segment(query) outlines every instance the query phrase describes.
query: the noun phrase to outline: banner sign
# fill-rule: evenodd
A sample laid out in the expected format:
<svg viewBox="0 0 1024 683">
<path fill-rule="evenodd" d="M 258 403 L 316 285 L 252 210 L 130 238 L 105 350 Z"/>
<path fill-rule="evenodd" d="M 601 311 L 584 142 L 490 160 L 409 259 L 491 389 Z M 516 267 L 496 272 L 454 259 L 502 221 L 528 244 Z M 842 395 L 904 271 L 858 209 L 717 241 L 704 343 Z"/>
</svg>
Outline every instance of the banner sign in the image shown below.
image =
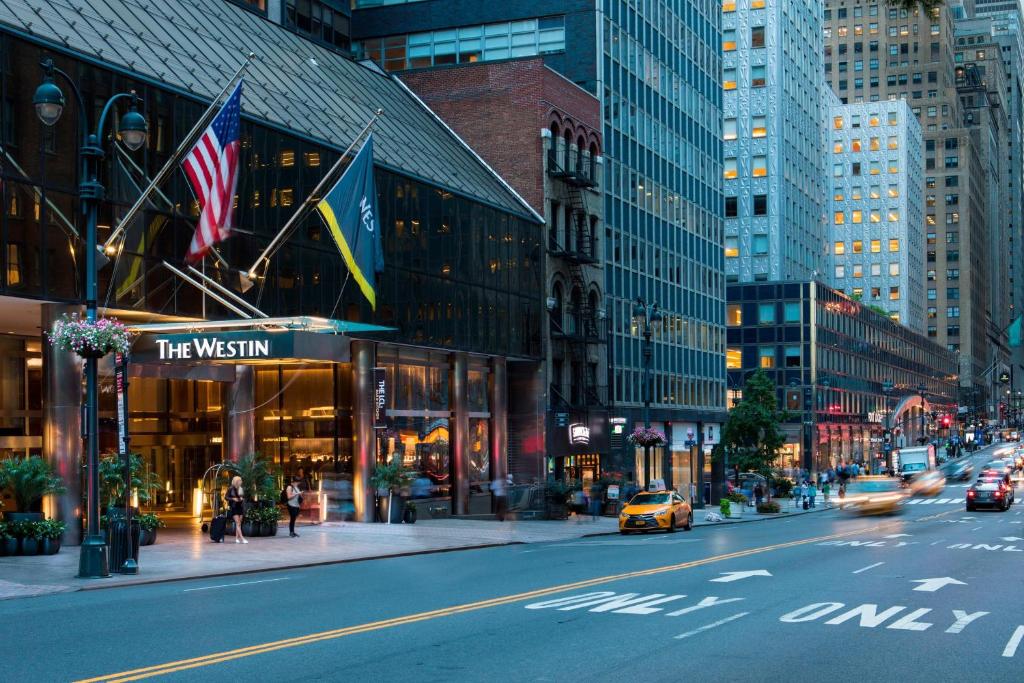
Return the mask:
<svg viewBox="0 0 1024 683">
<path fill-rule="evenodd" d="M 162 334 L 142 334 L 133 347 L 132 362 L 136 364 L 152 363 L 194 365 L 221 363 L 242 363 L 281 360 L 301 360 L 335 362 L 346 362 L 350 360 L 349 339 L 343 335 L 327 334 L 299 330 L 261 331 L 228 331 Z"/>
<path fill-rule="evenodd" d="M 373 392 L 374 396 L 373 419 L 374 429 L 383 429 L 387 428 L 386 419 L 387 393 L 386 373 L 385 368 L 375 367 L 373 370 Z"/>
<path fill-rule="evenodd" d="M 127 423 L 128 417 L 126 401 L 127 379 L 127 357 L 119 353 L 115 357 L 115 379 L 118 446 L 118 453 L 123 456 L 127 454 L 128 450 Z"/>
</svg>

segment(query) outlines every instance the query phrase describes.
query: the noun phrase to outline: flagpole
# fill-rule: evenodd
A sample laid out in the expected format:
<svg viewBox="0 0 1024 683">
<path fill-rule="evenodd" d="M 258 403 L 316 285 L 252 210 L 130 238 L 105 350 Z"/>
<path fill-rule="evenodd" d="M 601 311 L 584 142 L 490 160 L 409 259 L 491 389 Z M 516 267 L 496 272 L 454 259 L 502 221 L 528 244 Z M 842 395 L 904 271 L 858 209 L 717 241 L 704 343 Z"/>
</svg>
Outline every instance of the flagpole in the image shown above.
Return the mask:
<svg viewBox="0 0 1024 683">
<path fill-rule="evenodd" d="M 208 108 L 185 137 L 179 146 L 125 215 L 111 234 L 99 249 L 101 253 L 106 254 L 114 242 L 125 230 L 127 226 L 148 200 L 149 195 L 167 178 L 177 165 L 184 149 L 192 144 L 196 135 L 208 125 L 212 114 L 216 113 L 221 100 L 229 90 L 235 86 L 242 75 L 255 58 L 255 53 L 249 51 L 245 60 L 222 90 L 214 99 Z"/>
<path fill-rule="evenodd" d="M 248 289 L 252 285 L 257 276 L 257 269 L 263 261 L 267 262 L 298 221 L 304 218 L 310 205 L 320 198 L 320 194 L 326 184 L 332 180 L 337 170 L 369 130 L 384 113 L 384 109 L 377 109 L 373 116 L 320 181 L 296 211 L 256 259 L 250 268 L 242 272 L 243 288 Z M 249 287 L 244 287 L 247 281 Z"/>
</svg>

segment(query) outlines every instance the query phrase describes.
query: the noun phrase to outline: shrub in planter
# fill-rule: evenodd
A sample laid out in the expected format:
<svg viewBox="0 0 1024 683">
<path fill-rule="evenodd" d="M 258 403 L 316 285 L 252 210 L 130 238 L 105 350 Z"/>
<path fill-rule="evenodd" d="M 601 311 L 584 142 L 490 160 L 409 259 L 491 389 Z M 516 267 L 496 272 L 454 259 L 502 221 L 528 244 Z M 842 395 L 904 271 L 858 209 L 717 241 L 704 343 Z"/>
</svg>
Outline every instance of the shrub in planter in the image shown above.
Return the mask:
<svg viewBox="0 0 1024 683">
<path fill-rule="evenodd" d="M 730 513 L 730 508 L 731 506 L 729 498 L 722 498 L 720 501 L 720 512 L 724 517 L 728 517 Z"/>
<path fill-rule="evenodd" d="M 8 524 L 4 522 L 0 522 L 0 556 L 12 556 L 17 554 L 18 550 L 18 539 L 13 536 L 9 529 Z"/>
<path fill-rule="evenodd" d="M 793 486 L 793 481 L 787 478 L 775 478 L 772 482 L 775 488 L 775 495 L 779 497 L 790 497 Z"/>
<path fill-rule="evenodd" d="M 779 504 L 775 501 L 766 501 L 756 506 L 759 513 L 779 513 L 781 509 Z"/>
<path fill-rule="evenodd" d="M 739 505 L 746 505 L 750 500 L 744 495 L 735 491 L 728 494 L 727 498 L 730 502 L 735 503 Z"/>
<path fill-rule="evenodd" d="M 280 515 L 280 510 L 274 503 L 267 501 L 260 501 L 271 503 L 266 505 L 254 505 L 247 511 L 245 519 L 250 522 L 254 531 L 256 536 L 275 536 L 277 532 L 277 526 Z"/>
<path fill-rule="evenodd" d="M 100 499 L 104 508 L 117 507 L 123 509 L 126 504 L 126 496 L 123 457 L 115 453 L 109 453 L 101 456 L 99 465 Z M 132 492 L 137 496 L 139 504 L 146 505 L 152 501 L 161 484 L 158 475 L 147 469 L 144 461 L 140 455 L 133 453 L 128 456 Z"/>
<path fill-rule="evenodd" d="M 405 501 L 405 507 L 403 511 L 403 522 L 409 524 L 414 524 L 417 519 L 417 506 L 410 500 Z"/>
<path fill-rule="evenodd" d="M 38 526 L 44 522 L 38 521 L 23 520 L 14 523 L 15 529 L 15 535 L 20 538 L 20 555 L 32 556 L 40 553 L 42 545 L 41 540 L 38 535 Z"/>
<path fill-rule="evenodd" d="M 24 458 L 12 458 L 0 460 L 0 490 L 8 488 L 13 492 L 18 513 L 5 513 L 5 517 L 10 521 L 17 515 L 42 520 L 42 513 L 29 513 L 46 495 L 63 493 L 65 489 L 63 481 L 53 470 L 50 464 L 38 455 Z"/>
<path fill-rule="evenodd" d="M 156 543 L 158 529 L 167 525 L 154 513 L 146 513 L 138 516 L 138 520 L 140 527 L 140 546 L 147 546 Z"/>
<path fill-rule="evenodd" d="M 34 532 L 41 545 L 40 552 L 45 555 L 51 555 L 59 552 L 61 545 L 61 538 L 66 528 L 66 524 L 62 521 L 51 519 L 35 522 Z"/>
</svg>

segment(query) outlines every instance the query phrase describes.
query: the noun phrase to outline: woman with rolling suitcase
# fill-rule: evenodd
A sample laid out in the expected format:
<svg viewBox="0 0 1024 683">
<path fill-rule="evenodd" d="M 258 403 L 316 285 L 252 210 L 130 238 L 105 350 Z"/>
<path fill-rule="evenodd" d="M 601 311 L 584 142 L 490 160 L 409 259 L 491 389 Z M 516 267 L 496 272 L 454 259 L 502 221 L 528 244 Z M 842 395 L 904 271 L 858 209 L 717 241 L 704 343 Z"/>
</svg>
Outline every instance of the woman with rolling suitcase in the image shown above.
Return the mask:
<svg viewBox="0 0 1024 683">
<path fill-rule="evenodd" d="M 241 476 L 235 476 L 232 480 L 226 496 L 229 508 L 229 515 L 234 519 L 235 525 L 235 540 L 236 544 L 241 543 L 247 544 L 249 542 L 243 537 L 242 530 L 242 523 L 244 515 L 244 494 Z"/>
</svg>

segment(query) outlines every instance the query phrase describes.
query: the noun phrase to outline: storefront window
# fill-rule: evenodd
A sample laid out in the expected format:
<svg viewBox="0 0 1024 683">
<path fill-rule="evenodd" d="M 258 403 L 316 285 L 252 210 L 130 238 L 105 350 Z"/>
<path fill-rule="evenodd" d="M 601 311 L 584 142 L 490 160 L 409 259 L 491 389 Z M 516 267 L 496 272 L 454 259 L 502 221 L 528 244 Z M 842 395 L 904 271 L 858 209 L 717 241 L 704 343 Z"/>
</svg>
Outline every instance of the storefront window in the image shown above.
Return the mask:
<svg viewBox="0 0 1024 683">
<path fill-rule="evenodd" d="M 445 418 L 395 417 L 392 421 L 392 435 L 388 437 L 383 458 L 388 459 L 397 456 L 403 465 L 414 472 L 411 493 L 414 498 L 450 497 L 449 419 Z"/>
<path fill-rule="evenodd" d="M 490 475 L 489 419 L 471 418 L 469 422 L 469 456 L 468 460 L 470 489 L 471 493 L 481 493 L 485 494 L 489 493 Z"/>
</svg>

